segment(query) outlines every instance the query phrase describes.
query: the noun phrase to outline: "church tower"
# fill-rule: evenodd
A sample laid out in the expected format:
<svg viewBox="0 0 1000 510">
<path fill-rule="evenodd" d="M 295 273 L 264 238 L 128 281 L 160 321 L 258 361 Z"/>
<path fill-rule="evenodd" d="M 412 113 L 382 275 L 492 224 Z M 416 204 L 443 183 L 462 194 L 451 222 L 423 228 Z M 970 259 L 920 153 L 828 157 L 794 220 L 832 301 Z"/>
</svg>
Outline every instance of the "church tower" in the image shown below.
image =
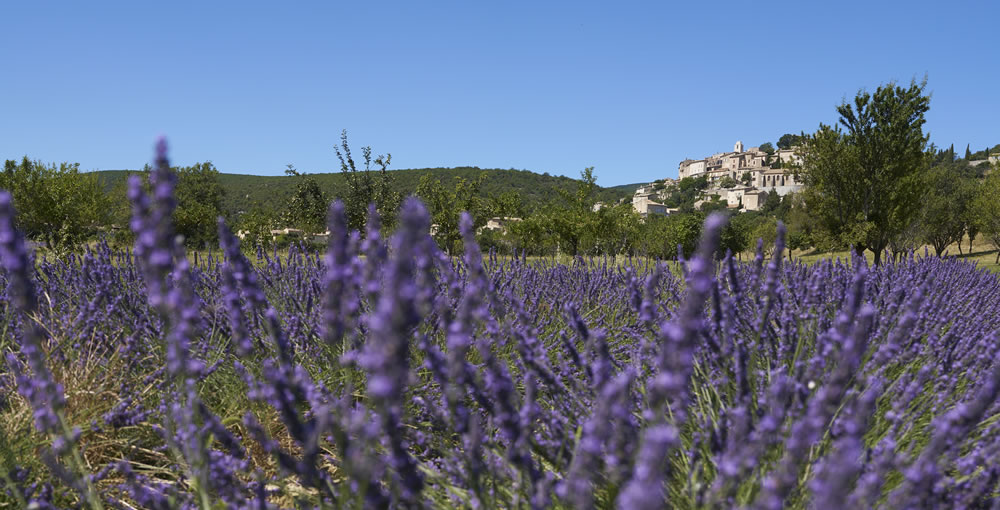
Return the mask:
<svg viewBox="0 0 1000 510">
<path fill-rule="evenodd" d="M 742 141 L 737 141 L 735 145 L 734 146 L 734 152 L 739 153 L 745 152 L 744 151 L 744 147 Z"/>
</svg>

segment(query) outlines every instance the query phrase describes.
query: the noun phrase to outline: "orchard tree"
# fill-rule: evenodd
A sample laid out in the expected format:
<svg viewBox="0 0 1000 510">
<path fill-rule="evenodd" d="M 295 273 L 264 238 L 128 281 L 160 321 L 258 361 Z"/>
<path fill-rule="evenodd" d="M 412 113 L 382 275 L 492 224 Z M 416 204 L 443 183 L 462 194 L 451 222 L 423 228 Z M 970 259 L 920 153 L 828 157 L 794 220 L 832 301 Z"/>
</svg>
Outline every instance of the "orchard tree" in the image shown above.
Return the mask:
<svg viewBox="0 0 1000 510">
<path fill-rule="evenodd" d="M 817 132 L 806 139 L 804 148 L 803 175 L 806 186 L 805 194 L 809 208 L 821 217 L 824 226 L 842 245 L 852 245 L 859 254 L 868 249 L 874 253 L 876 265 L 881 263 L 882 254 L 893 238 L 905 229 L 920 212 L 923 189 L 921 177 L 931 158 L 928 148 L 928 136 L 923 132 L 924 116 L 929 108 L 929 96 L 924 93 L 927 80 L 904 88 L 893 83 L 878 88 L 873 95 L 863 91 L 859 92 L 852 103 L 845 102 L 837 108 L 841 125 L 833 127 L 822 124 Z"/>
<path fill-rule="evenodd" d="M 307 174 L 299 173 L 290 163 L 284 173 L 289 176 L 299 180 L 294 193 L 287 203 L 282 216 L 283 226 L 297 228 L 312 233 L 325 231 L 327 214 L 330 198 L 320 187 L 316 180 Z"/>
<path fill-rule="evenodd" d="M 392 189 L 393 178 L 388 171 L 391 160 L 391 154 L 373 156 L 372 149 L 369 145 L 362 148 L 362 158 L 363 168 L 359 169 L 354 160 L 348 143 L 347 130 L 342 130 L 340 147 L 335 146 L 335 151 L 341 165 L 341 171 L 344 176 L 348 186 L 347 194 L 342 199 L 345 209 L 349 229 L 364 233 L 367 221 L 369 206 L 374 203 L 384 228 L 391 229 L 395 224 L 396 215 L 402 202 L 402 195 Z M 378 169 L 373 171 L 373 165 Z"/>
<path fill-rule="evenodd" d="M 80 172 L 78 163 L 44 164 L 24 157 L 19 164 L 12 160 L 5 161 L 3 173 L 0 177 L 0 188 L 8 190 L 11 194 L 18 212 L 16 219 L 17 226 L 28 238 L 45 243 L 47 247 L 59 253 L 74 249 L 110 223 L 110 201 L 95 173 Z"/>
<path fill-rule="evenodd" d="M 972 208 L 977 219 L 979 231 L 993 246 L 997 251 L 995 263 L 1000 263 L 1000 164 L 997 164 L 978 188 Z"/>
<path fill-rule="evenodd" d="M 559 190 L 560 199 L 545 212 L 552 230 L 559 242 L 559 246 L 569 254 L 575 256 L 580 252 L 581 242 L 584 238 L 594 227 L 593 223 L 596 218 L 593 206 L 596 201 L 597 185 L 592 166 L 583 170 L 575 191 L 565 190 Z"/>
<path fill-rule="evenodd" d="M 177 201 L 177 208 L 174 213 L 175 226 L 177 233 L 183 236 L 185 244 L 196 248 L 217 243 L 217 218 L 223 214 L 222 203 L 225 193 L 220 181 L 220 174 L 210 161 L 187 167 L 175 168 L 177 179 L 175 194 Z"/>
<path fill-rule="evenodd" d="M 431 179 L 429 174 L 422 177 L 415 194 L 422 199 L 431 214 L 433 235 L 443 249 L 450 253 L 461 249 L 461 233 L 459 229 L 459 223 L 462 212 L 468 212 L 473 218 L 473 227 L 477 230 L 486 223 L 489 206 L 488 202 L 480 196 L 480 190 L 487 174 L 483 173 L 477 179 L 469 180 L 458 178 L 452 183 L 445 184 L 436 179 Z"/>
<path fill-rule="evenodd" d="M 927 174 L 926 185 L 928 192 L 923 201 L 920 222 L 924 242 L 932 246 L 937 256 L 941 256 L 950 244 L 960 241 L 966 229 L 966 209 L 973 198 L 968 193 L 971 189 L 965 180 L 959 176 L 948 166 L 938 166 L 930 169 Z"/>
<path fill-rule="evenodd" d="M 255 206 L 251 210 L 244 213 L 239 217 L 235 224 L 237 231 L 242 234 L 241 246 L 251 248 L 270 248 L 272 240 L 271 230 L 276 229 L 279 225 L 276 214 L 272 211 L 259 206 Z"/>
</svg>

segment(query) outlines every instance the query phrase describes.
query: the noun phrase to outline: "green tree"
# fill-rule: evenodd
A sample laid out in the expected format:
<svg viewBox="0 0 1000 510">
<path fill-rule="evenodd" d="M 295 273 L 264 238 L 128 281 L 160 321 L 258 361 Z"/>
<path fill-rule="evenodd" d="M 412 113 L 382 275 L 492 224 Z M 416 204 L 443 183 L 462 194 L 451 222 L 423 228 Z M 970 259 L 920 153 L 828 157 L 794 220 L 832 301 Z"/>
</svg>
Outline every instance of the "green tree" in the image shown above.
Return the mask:
<svg viewBox="0 0 1000 510">
<path fill-rule="evenodd" d="M 753 223 L 758 214 L 754 212 L 749 212 L 745 213 L 739 213 L 731 215 L 729 220 L 724 227 L 720 237 L 720 243 L 719 256 L 728 251 L 735 257 L 742 259 L 742 253 L 751 248 L 751 241 L 750 237 L 754 227 Z"/>
<path fill-rule="evenodd" d="M 923 133 L 924 115 L 929 107 L 929 96 L 924 94 L 925 81 L 904 88 L 892 83 L 879 87 L 873 95 L 863 91 L 858 93 L 853 104 L 845 102 L 837 108 L 841 126 L 834 128 L 822 124 L 816 133 L 808 137 L 805 143 L 803 171 L 809 208 L 822 218 L 824 227 L 841 243 L 853 245 L 858 254 L 869 248 L 874 253 L 876 264 L 880 263 L 883 252 L 893 238 L 906 228 L 920 211 L 920 199 L 923 192 L 921 176 L 929 161 L 928 136 Z"/>
<path fill-rule="evenodd" d="M 286 175 L 298 180 L 295 191 L 286 204 L 281 218 L 282 226 L 287 227 L 297 228 L 309 233 L 324 232 L 325 228 L 330 199 L 312 176 L 298 172 L 290 163 L 285 171 Z"/>
<path fill-rule="evenodd" d="M 241 246 L 248 248 L 260 247 L 265 249 L 270 247 L 272 242 L 271 230 L 276 229 L 279 225 L 278 218 L 274 211 L 269 210 L 259 206 L 255 206 L 250 211 L 246 212 L 240 216 L 235 225 L 237 232 L 242 235 Z"/>
<path fill-rule="evenodd" d="M 981 184 L 976 178 L 965 179 L 963 183 L 964 184 L 963 197 L 967 197 L 970 201 L 965 204 L 961 218 L 965 228 L 965 233 L 968 237 L 969 243 L 969 253 L 972 253 L 974 240 L 978 236 L 980 227 L 975 209 L 973 205 L 976 196 L 978 196 Z M 961 243 L 958 248 L 961 250 Z"/>
<path fill-rule="evenodd" d="M 634 253 L 640 239 L 641 219 L 630 204 L 626 203 L 603 207 L 593 213 L 593 219 L 590 223 L 591 229 L 590 245 L 594 254 L 616 255 L 621 254 Z"/>
<path fill-rule="evenodd" d="M 773 155 L 775 151 L 775 149 L 773 145 L 769 142 L 765 142 L 759 146 L 759 149 L 769 155 Z"/>
<path fill-rule="evenodd" d="M 490 194 L 487 199 L 488 204 L 487 208 L 489 214 L 495 217 L 506 218 L 522 218 L 525 214 L 525 208 L 519 193 L 512 191 L 508 191 L 498 194 Z"/>
<path fill-rule="evenodd" d="M 390 229 L 395 225 L 395 218 L 402 201 L 402 195 L 393 190 L 393 178 L 388 171 L 391 160 L 391 154 L 373 156 L 371 146 L 362 147 L 364 169 L 359 169 L 353 159 L 348 143 L 347 130 L 342 130 L 340 147 L 335 146 L 335 151 L 341 165 L 341 171 L 348 185 L 347 193 L 343 198 L 349 228 L 364 233 L 368 214 L 369 205 L 374 204 L 385 228 Z M 377 167 L 377 172 L 372 169 L 373 164 Z"/>
<path fill-rule="evenodd" d="M 433 223 L 432 228 L 433 235 L 443 249 L 451 253 L 461 249 L 461 234 L 459 228 L 459 221 L 462 212 L 467 212 L 472 216 L 474 229 L 477 229 L 485 224 L 488 218 L 488 203 L 481 195 L 480 191 L 486 175 L 482 174 L 476 179 L 470 181 L 460 177 L 447 185 L 436 179 L 431 179 L 429 175 L 423 176 L 415 192 L 424 202 L 430 211 Z"/>
<path fill-rule="evenodd" d="M 29 239 L 45 243 L 47 247 L 59 253 L 74 249 L 108 225 L 111 211 L 109 199 L 95 173 L 80 172 L 78 163 L 44 164 L 24 157 L 20 163 L 10 160 L 5 161 L 3 173 L 0 177 L 0 187 L 11 192 L 17 212 L 17 225 Z"/>
<path fill-rule="evenodd" d="M 719 180 L 718 187 L 721 188 L 726 188 L 724 189 L 732 188 L 738 185 L 740 183 L 736 180 L 729 176 L 726 176 Z"/>
<path fill-rule="evenodd" d="M 694 252 L 701 234 L 705 214 L 697 213 L 690 213 L 674 214 L 667 216 L 653 215 L 647 218 L 642 227 L 642 250 L 648 256 L 660 259 L 677 259 L 678 248 L 685 257 L 690 257 Z"/>
<path fill-rule="evenodd" d="M 807 137 L 804 135 L 798 135 L 790 134 L 786 133 L 780 137 L 777 143 L 777 148 L 782 150 L 786 149 L 790 149 L 795 146 L 800 145 L 804 142 Z"/>
<path fill-rule="evenodd" d="M 920 222 L 924 241 L 933 247 L 937 256 L 941 256 L 950 244 L 960 241 L 965 231 L 965 209 L 971 198 L 965 196 L 969 189 L 964 180 L 954 174 L 949 166 L 939 166 L 929 169 L 926 182 L 928 191 L 923 201 Z"/>
<path fill-rule="evenodd" d="M 707 176 L 701 175 L 696 177 L 687 177 L 680 179 L 667 195 L 663 202 L 667 207 L 679 209 L 682 212 L 693 212 L 695 203 L 702 193 L 708 186 Z"/>
<path fill-rule="evenodd" d="M 760 209 L 764 214 L 775 214 L 781 206 L 782 200 L 781 196 L 779 196 L 776 190 L 772 188 L 767 194 L 765 199 Z"/>
<path fill-rule="evenodd" d="M 174 168 L 178 178 L 175 193 L 177 205 L 174 215 L 175 226 L 177 233 L 183 236 L 186 245 L 199 247 L 217 243 L 217 218 L 222 215 L 222 204 L 225 192 L 219 180 L 219 172 L 210 161 L 188 167 Z"/>
<path fill-rule="evenodd" d="M 1000 165 L 998 163 L 978 188 L 972 207 L 976 218 L 979 230 L 997 251 L 995 263 L 1000 263 Z"/>
<path fill-rule="evenodd" d="M 512 248 L 518 252 L 533 255 L 550 255 L 554 253 L 556 246 L 556 241 L 546 214 L 540 213 L 528 217 L 519 222 L 512 223 L 507 229 L 512 242 Z"/>
</svg>

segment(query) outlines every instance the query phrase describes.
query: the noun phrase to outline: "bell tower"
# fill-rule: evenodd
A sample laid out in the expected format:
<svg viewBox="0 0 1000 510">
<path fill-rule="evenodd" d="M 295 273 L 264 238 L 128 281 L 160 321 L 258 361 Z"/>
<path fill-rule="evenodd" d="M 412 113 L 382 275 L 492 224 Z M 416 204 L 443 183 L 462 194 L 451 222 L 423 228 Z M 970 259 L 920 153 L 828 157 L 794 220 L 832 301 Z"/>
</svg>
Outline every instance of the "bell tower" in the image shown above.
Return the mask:
<svg viewBox="0 0 1000 510">
<path fill-rule="evenodd" d="M 745 152 L 744 151 L 744 146 L 742 141 L 737 141 L 735 145 L 734 146 L 734 152 L 739 153 Z"/>
</svg>

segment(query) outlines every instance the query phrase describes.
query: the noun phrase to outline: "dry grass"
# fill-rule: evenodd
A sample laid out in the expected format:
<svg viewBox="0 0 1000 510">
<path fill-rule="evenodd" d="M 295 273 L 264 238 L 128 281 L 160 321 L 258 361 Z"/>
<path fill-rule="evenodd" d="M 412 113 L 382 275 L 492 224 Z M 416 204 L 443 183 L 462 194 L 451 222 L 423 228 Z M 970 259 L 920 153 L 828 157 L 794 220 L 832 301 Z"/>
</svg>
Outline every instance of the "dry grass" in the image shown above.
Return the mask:
<svg viewBox="0 0 1000 510">
<path fill-rule="evenodd" d="M 968 238 L 964 237 L 962 243 L 961 252 L 957 243 L 950 245 L 943 255 L 976 263 L 978 267 L 984 268 L 995 273 L 1000 273 L 1000 264 L 996 264 L 997 249 L 982 237 L 978 237 L 973 243 L 970 252 Z M 826 259 L 833 259 L 850 260 L 850 255 L 848 251 L 825 252 L 818 252 L 811 250 L 796 250 L 791 253 L 793 257 L 809 264 Z M 925 252 L 930 256 L 934 256 L 934 250 L 930 245 L 922 247 L 917 250 L 917 256 L 923 256 Z M 874 261 L 874 254 L 867 250 L 864 255 L 869 262 Z"/>
</svg>

